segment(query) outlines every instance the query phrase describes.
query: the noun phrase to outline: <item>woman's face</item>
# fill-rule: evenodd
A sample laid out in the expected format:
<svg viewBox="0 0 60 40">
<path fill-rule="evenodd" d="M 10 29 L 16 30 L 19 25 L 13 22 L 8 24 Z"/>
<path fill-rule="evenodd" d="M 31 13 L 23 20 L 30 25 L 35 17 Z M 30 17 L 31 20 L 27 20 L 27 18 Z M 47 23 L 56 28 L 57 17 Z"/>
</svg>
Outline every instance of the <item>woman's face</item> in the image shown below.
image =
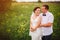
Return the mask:
<svg viewBox="0 0 60 40">
<path fill-rule="evenodd" d="M 40 14 L 40 8 L 38 8 L 35 10 L 35 14 L 38 15 Z"/>
</svg>

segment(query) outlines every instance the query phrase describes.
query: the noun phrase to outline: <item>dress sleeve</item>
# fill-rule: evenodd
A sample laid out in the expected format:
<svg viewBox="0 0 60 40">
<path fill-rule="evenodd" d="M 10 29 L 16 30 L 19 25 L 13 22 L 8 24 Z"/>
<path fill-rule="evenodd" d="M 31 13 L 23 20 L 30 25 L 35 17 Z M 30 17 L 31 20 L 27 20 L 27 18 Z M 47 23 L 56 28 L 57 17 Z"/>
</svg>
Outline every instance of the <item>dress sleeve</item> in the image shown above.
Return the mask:
<svg viewBox="0 0 60 40">
<path fill-rule="evenodd" d="M 30 18 L 31 22 L 34 14 L 34 13 L 32 13 Z"/>
</svg>

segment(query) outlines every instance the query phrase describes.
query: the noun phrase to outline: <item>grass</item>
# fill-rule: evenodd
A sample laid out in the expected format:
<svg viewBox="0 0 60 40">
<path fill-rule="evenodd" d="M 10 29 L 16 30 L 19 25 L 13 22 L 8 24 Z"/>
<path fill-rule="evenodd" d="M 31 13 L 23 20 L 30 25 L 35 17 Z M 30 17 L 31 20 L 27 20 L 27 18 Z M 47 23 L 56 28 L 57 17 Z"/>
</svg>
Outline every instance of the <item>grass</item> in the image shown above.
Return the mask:
<svg viewBox="0 0 60 40">
<path fill-rule="evenodd" d="M 1 18 L 0 16 L 1 22 L 0 26 L 1 25 L 0 31 L 1 35 L 4 35 L 1 37 L 6 39 L 13 40 L 31 40 L 31 38 L 29 36 L 29 27 L 30 17 L 34 8 L 34 7 L 39 6 L 40 7 L 44 4 L 48 4 L 50 8 L 49 11 L 52 12 L 55 18 L 54 23 L 54 28 L 53 26 L 54 30 L 53 36 L 52 40 L 60 40 L 59 36 L 60 38 L 60 35 L 59 28 L 60 30 L 59 26 L 60 27 L 59 23 L 58 25 L 59 20 L 60 16 L 59 18 L 60 14 L 60 3 L 14 3 L 16 2 L 12 3 L 12 4 L 10 8 L 6 13 L 2 14 L 0 14 Z M 6 37 L 7 38 L 4 37 L 5 35 Z M 58 31 L 58 32 L 57 33 L 57 31 Z"/>
</svg>

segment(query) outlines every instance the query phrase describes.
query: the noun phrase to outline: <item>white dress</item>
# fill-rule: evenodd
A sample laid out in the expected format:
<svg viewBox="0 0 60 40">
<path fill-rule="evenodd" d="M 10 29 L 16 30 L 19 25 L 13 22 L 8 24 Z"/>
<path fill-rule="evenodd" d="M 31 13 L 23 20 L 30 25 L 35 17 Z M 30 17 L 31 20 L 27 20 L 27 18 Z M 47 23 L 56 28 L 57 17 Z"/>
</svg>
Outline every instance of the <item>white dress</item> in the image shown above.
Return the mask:
<svg viewBox="0 0 60 40">
<path fill-rule="evenodd" d="M 31 36 L 32 40 L 41 40 L 42 35 L 42 31 L 41 27 L 39 28 L 37 28 L 37 30 L 33 32 L 30 31 L 29 35 Z M 32 19 L 31 18 L 33 29 L 36 24 L 38 20 L 39 15 L 36 19 Z"/>
</svg>

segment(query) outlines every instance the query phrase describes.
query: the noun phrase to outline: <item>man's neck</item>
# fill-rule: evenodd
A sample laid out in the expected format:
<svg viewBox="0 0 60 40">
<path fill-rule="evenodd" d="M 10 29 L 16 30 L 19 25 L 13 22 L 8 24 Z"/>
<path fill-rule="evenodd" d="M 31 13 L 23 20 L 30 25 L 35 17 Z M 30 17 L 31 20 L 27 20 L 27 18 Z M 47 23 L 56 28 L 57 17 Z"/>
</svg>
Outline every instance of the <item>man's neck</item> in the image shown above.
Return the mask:
<svg viewBox="0 0 60 40">
<path fill-rule="evenodd" d="M 45 15 L 48 11 L 45 11 L 47 12 L 44 12 Z"/>
</svg>

